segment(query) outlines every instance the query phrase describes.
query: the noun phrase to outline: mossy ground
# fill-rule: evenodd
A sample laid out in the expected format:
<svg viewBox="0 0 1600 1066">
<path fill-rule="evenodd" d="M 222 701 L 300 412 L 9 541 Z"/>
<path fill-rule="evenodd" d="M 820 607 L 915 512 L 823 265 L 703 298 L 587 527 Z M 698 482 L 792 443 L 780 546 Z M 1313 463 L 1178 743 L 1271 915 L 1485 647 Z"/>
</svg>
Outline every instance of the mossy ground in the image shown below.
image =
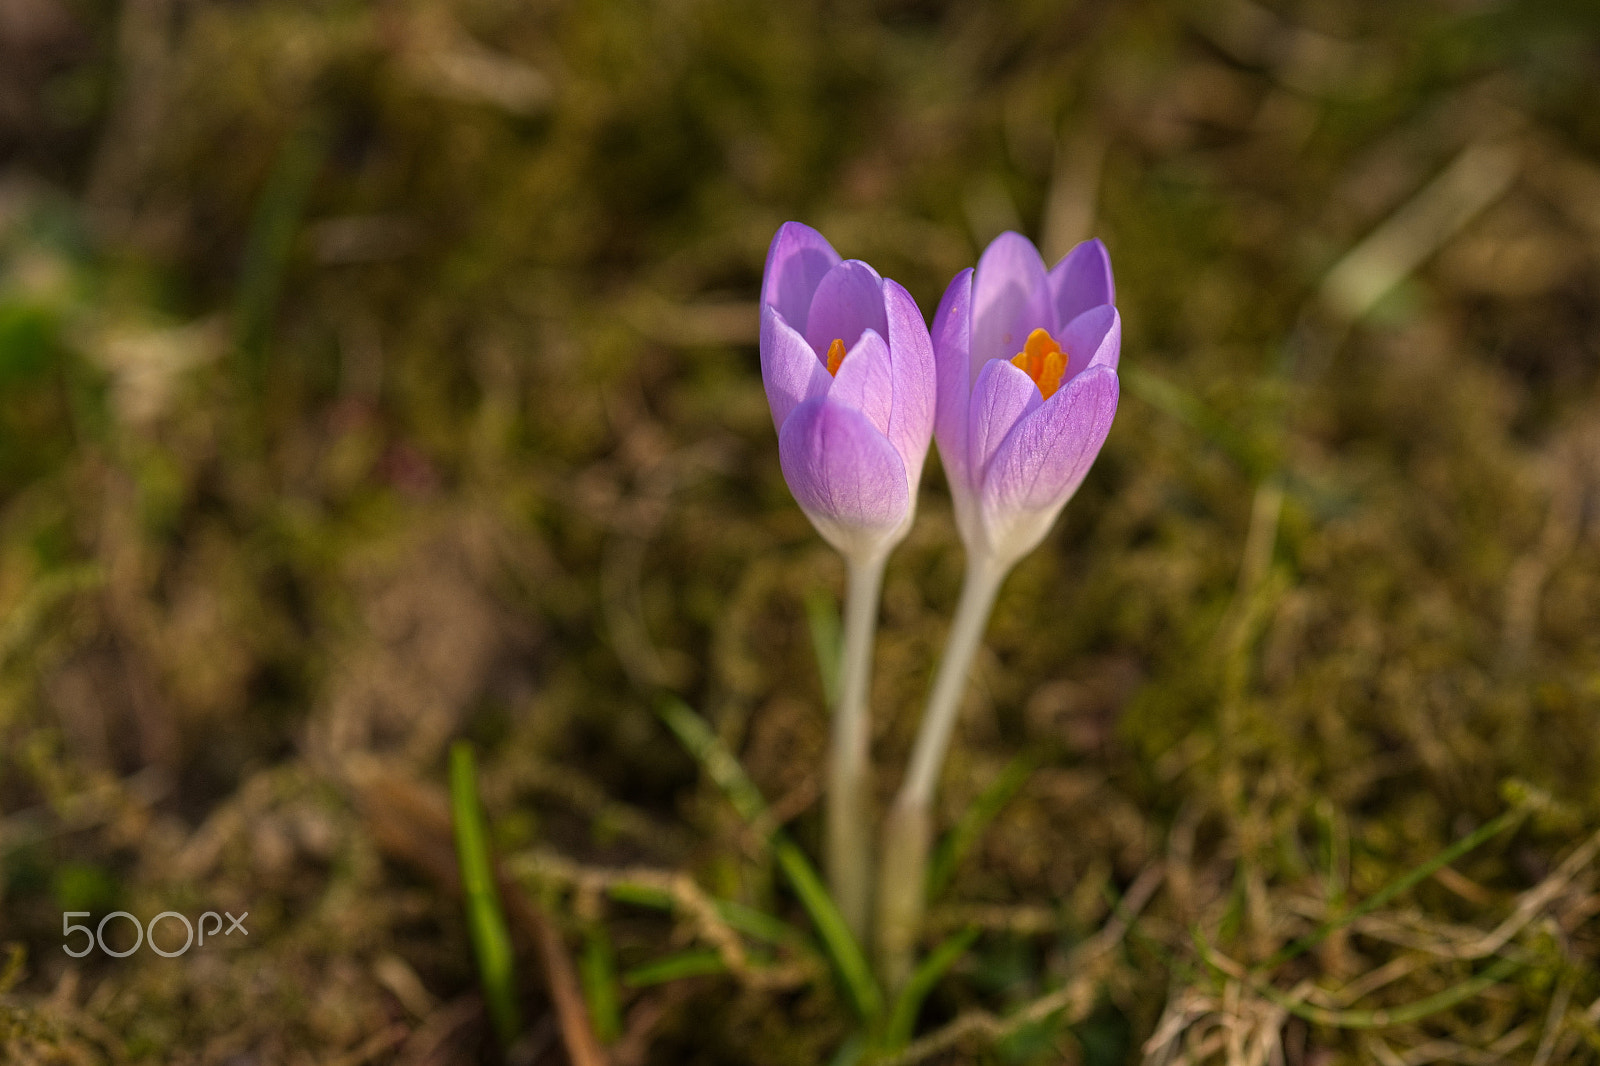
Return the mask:
<svg viewBox="0 0 1600 1066">
<path fill-rule="evenodd" d="M 660 693 L 678 693 L 707 717 L 813 854 L 825 717 L 805 602 L 841 591 L 842 568 L 787 497 L 756 365 L 754 299 L 766 242 L 783 219 L 801 218 L 907 285 L 925 307 L 999 230 L 1020 227 L 1052 258 L 1092 231 L 1111 247 L 1124 323 L 1124 400 L 1105 452 L 1054 534 L 1005 585 L 947 772 L 939 812 L 948 828 L 1018 754 L 1038 764 L 957 871 L 931 925 L 983 932 L 926 1005 L 919 1033 L 982 1010 L 1002 1017 L 1078 975 L 1092 979 L 1056 1023 L 938 1053 L 948 1062 L 1577 1063 L 1600 1056 L 1600 383 L 1600 23 L 1584 5 L 1551 3 L 1050 4 L 397 0 L 393 3 L 8 0 L 0 23 L 0 945 L 16 945 L 0 987 L 0 1058 L 9 1063 L 432 1063 L 494 1061 L 439 813 L 447 742 L 472 737 L 500 849 L 542 868 L 546 904 L 581 955 L 604 927 L 624 969 L 705 941 L 706 929 L 606 898 L 603 869 L 687 870 L 701 888 L 805 923 L 753 837 L 653 714 Z M 623 993 L 617 1063 L 823 1063 L 850 1030 L 848 1010 L 805 960 L 784 975 L 709 976 Z M 918 526 L 889 566 L 873 690 L 882 799 L 892 795 L 963 567 L 937 464 L 930 464 Z M 248 910 L 249 943 L 219 940 L 177 959 L 63 955 L 62 912 Z M 1261 980 L 1240 975 L 1531 794 L 1530 816 Z M 535 955 L 523 953 L 527 1062 L 563 1058 Z M 1084 951 L 1130 885 L 1151 893 L 1127 934 L 1098 956 Z M 1499 958 L 1516 964 L 1486 988 L 1413 1019 L 1402 1009 L 1462 985 Z"/>
</svg>

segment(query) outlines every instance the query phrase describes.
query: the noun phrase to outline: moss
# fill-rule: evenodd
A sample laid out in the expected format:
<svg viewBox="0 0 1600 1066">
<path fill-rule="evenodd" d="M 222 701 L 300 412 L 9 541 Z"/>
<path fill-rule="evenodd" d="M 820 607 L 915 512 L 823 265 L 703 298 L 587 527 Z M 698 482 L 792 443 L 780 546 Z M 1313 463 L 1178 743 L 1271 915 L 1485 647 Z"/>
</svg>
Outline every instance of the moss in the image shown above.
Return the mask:
<svg viewBox="0 0 1600 1066">
<path fill-rule="evenodd" d="M 1548 893 L 1509 943 L 1530 965 L 1485 993 L 1377 1034 L 1397 1054 L 1440 1042 L 1578 1062 L 1582 1012 L 1597 996 L 1592 862 L 1561 866 L 1600 821 L 1599 423 L 1593 218 L 1596 68 L 1578 15 L 1459 12 L 1424 3 L 1192 10 L 1182 5 L 593 3 L 251 4 L 98 8 L 28 0 L 44 35 L 23 48 L 0 26 L 0 99 L 70 100 L 72 121 L 1 116 L 0 387 L 0 938 L 27 949 L 19 980 L 0 995 L 0 1057 L 10 1061 L 454 1061 L 489 1055 L 462 920 L 425 847 L 425 786 L 441 782 L 447 740 L 476 737 L 500 839 L 599 867 L 648 863 L 803 925 L 750 835 L 650 714 L 664 687 L 696 704 L 809 843 L 825 719 L 804 604 L 839 591 L 843 573 L 787 497 L 756 369 L 754 301 L 765 244 L 779 221 L 800 217 L 905 283 L 927 308 L 1005 217 L 1038 235 L 1085 211 L 1112 250 L 1126 331 L 1123 404 L 1106 450 L 1051 539 L 1010 578 L 994 617 L 944 787 L 947 826 L 1020 751 L 1039 765 L 955 875 L 935 922 L 979 921 L 987 931 L 927 1004 L 923 1028 L 1050 990 L 1140 872 L 1162 862 L 1166 878 L 1067 1033 L 1049 1025 L 988 1051 L 993 1061 L 1136 1061 L 1153 1033 L 1195 1050 L 1221 1025 L 1283 1045 L 1290 1061 L 1359 1062 L 1378 1054 L 1360 1029 L 1297 1017 L 1201 965 L 1192 929 L 1241 965 L 1262 960 L 1499 814 L 1508 780 L 1546 796 L 1543 811 L 1274 973 L 1276 989 L 1319 981 L 1329 1011 L 1401 1006 L 1443 993 L 1475 972 L 1450 954 L 1503 921 L 1533 885 Z M 628 996 L 641 1062 L 823 1062 L 850 1026 L 825 982 L 769 992 L 708 976 Z M 892 794 L 962 573 L 948 500 L 932 462 L 918 527 L 890 564 L 873 692 L 882 797 Z M 1338 321 L 1318 295 L 1327 270 L 1480 138 L 1506 133 L 1524 156 L 1513 185 L 1457 232 L 1413 232 L 1419 265 L 1361 322 Z M 58 922 L 67 907 L 251 911 L 251 940 L 217 940 L 179 960 L 63 956 Z M 603 918 L 628 965 L 656 960 L 693 936 L 661 914 L 563 888 L 552 896 L 569 934 Z M 1344 1005 L 1334 991 L 1388 966 L 1400 976 Z M 1272 546 L 1259 566 L 1242 562 L 1250 536 Z"/>
</svg>

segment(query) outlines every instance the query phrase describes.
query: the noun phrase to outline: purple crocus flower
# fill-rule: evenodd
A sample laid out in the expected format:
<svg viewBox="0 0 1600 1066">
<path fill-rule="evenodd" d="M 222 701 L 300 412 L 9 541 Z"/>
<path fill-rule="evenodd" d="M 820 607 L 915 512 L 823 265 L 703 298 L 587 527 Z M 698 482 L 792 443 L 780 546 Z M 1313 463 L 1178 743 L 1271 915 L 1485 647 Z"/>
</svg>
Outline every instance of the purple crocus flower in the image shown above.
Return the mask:
<svg viewBox="0 0 1600 1066">
<path fill-rule="evenodd" d="M 858 561 L 887 553 L 908 531 L 915 511 L 916 493 L 932 430 L 936 385 L 932 347 L 923 315 L 905 289 L 859 260 L 842 260 L 824 237 L 804 224 L 789 222 L 780 227 L 770 247 L 763 280 L 760 345 L 763 378 L 778 435 L 782 471 L 797 501 L 824 538 L 849 559 Z"/>
<path fill-rule="evenodd" d="M 933 427 L 937 382 L 931 341 L 922 314 L 907 292 L 860 260 L 842 260 L 820 233 L 791 221 L 779 228 L 769 250 L 763 281 L 760 348 L 763 379 L 778 434 L 781 469 L 797 501 L 823 537 L 845 557 L 849 576 L 837 703 L 832 725 L 826 836 L 830 889 L 848 928 L 859 939 L 867 933 L 872 896 L 870 721 L 867 700 L 879 595 L 886 556 L 911 528 L 920 478 Z"/>
<path fill-rule="evenodd" d="M 974 269 L 965 270 L 950 283 L 935 316 L 933 334 L 938 380 L 935 434 L 954 500 L 957 523 L 971 558 L 1004 570 L 1038 545 L 1083 479 L 1106 439 L 1117 404 L 1121 330 L 1108 254 L 1099 239 L 1082 242 L 1049 271 L 1032 242 L 1010 231 L 992 241 Z"/>
<path fill-rule="evenodd" d="M 1039 544 L 1081 482 L 1106 439 L 1117 406 L 1120 328 L 1108 255 L 1098 239 L 1080 244 L 1050 271 L 1031 242 L 1016 233 L 1004 233 L 987 247 L 976 268 L 954 278 L 936 313 L 932 335 L 938 376 L 935 434 L 952 493 L 958 527 L 967 549 L 967 575 L 905 777 L 885 828 L 877 905 L 878 954 L 891 987 L 900 987 L 910 975 L 925 902 L 923 894 L 932 828 L 931 806 L 970 670 L 1000 585 L 1013 564 Z"/>
</svg>

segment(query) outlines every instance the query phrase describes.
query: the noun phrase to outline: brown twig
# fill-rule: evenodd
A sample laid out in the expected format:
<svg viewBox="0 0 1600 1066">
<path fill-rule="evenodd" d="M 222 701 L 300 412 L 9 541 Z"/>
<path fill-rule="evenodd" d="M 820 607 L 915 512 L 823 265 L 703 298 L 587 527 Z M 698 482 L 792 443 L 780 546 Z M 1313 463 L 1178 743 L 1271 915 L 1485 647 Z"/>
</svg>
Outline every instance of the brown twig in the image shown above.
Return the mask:
<svg viewBox="0 0 1600 1066">
<path fill-rule="evenodd" d="M 497 862 L 496 875 L 501 897 L 513 927 L 531 938 L 543 965 L 548 990 L 556 1012 L 559 1026 L 572 1066 L 608 1066 L 608 1058 L 594 1031 L 572 958 L 562 937 L 549 917 L 522 892 Z"/>
</svg>

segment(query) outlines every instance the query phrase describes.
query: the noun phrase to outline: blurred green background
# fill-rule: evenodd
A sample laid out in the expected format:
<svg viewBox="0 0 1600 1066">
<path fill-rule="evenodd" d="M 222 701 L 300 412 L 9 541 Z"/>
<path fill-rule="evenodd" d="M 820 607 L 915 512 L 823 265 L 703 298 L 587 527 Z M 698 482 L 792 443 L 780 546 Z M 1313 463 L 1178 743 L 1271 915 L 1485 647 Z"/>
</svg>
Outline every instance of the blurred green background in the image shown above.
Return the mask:
<svg viewBox="0 0 1600 1066">
<path fill-rule="evenodd" d="M 664 690 L 698 708 L 813 850 L 826 715 L 805 606 L 838 597 L 844 575 L 784 488 L 755 349 L 759 268 L 776 225 L 799 218 L 906 285 L 930 314 L 946 282 L 1003 229 L 1020 229 L 1053 259 L 1090 234 L 1111 248 L 1124 324 L 1122 407 L 1103 455 L 1056 530 L 1004 588 L 944 783 L 941 825 L 954 826 L 1019 753 L 1034 767 L 956 872 L 931 932 L 982 931 L 924 1008 L 919 1033 L 980 1010 L 1000 1016 L 1078 975 L 1091 992 L 1056 1020 L 922 1061 L 1024 1063 L 1577 1063 L 1600 1056 L 1600 394 L 1600 8 L 1557 0 L 768 3 L 721 0 L 0 0 L 0 953 L 0 1058 L 9 1063 L 440 1063 L 494 1060 L 440 824 L 446 744 L 472 737 L 499 847 L 581 865 L 682 870 L 715 893 L 803 921 L 751 835 L 653 715 Z M 826 980 L 782 984 L 718 975 L 619 991 L 615 1063 L 826 1063 L 851 1021 Z M 889 565 L 873 692 L 883 799 L 893 793 L 963 566 L 938 465 L 930 463 L 917 528 Z M 220 941 L 176 959 L 63 955 L 61 913 L 225 909 L 250 911 L 248 946 Z M 624 969 L 696 943 L 684 921 L 610 902 L 574 876 L 543 903 L 586 961 L 602 938 Z M 1239 974 L 1516 803 L 1530 816 L 1269 976 L 1294 1011 Z M 565 1061 L 535 957 L 524 951 L 526 1062 Z M 1081 950 L 1140 876 L 1154 890 L 1132 930 L 1085 969 Z M 1510 974 L 1449 999 L 1497 958 Z M 1366 1014 L 1422 1002 L 1422 1017 Z"/>
</svg>

